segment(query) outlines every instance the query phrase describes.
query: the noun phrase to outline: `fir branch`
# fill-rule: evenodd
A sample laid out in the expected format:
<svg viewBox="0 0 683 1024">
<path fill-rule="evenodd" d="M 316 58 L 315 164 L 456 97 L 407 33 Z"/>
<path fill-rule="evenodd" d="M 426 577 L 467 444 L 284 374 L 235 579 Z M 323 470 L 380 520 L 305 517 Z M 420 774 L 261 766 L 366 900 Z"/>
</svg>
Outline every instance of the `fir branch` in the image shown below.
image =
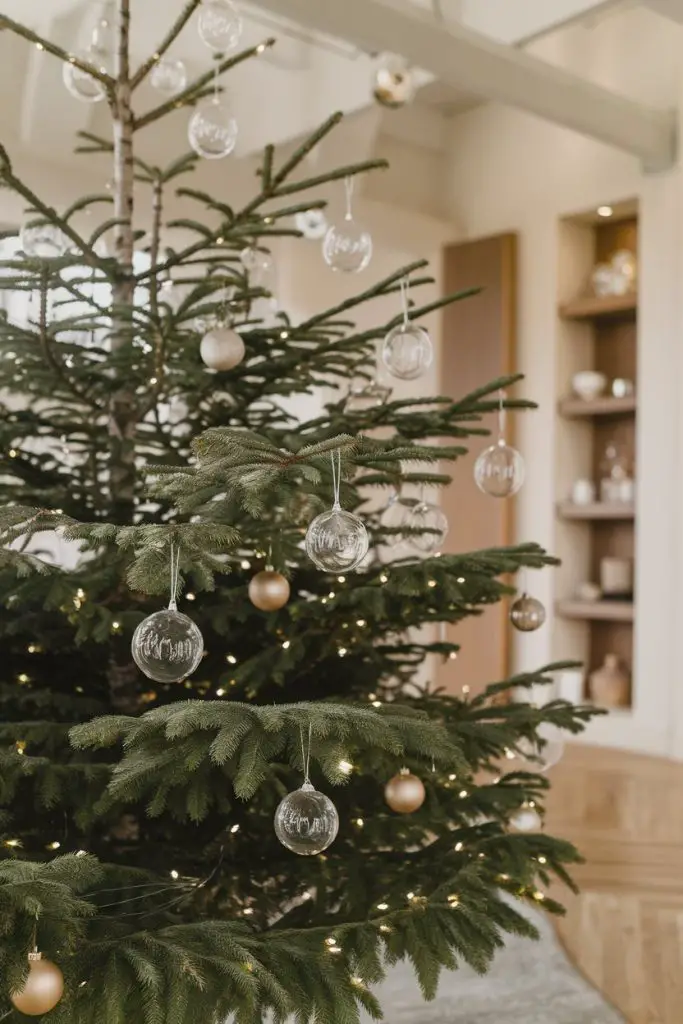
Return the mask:
<svg viewBox="0 0 683 1024">
<path fill-rule="evenodd" d="M 100 82 L 111 95 L 115 84 L 113 78 L 93 65 L 68 52 L 48 39 L 38 34 L 31 29 L 17 22 L 5 15 L 0 15 L 0 30 L 9 30 L 36 45 L 39 49 L 47 52 L 58 58 L 63 62 L 72 64 L 80 70 Z"/>
</svg>

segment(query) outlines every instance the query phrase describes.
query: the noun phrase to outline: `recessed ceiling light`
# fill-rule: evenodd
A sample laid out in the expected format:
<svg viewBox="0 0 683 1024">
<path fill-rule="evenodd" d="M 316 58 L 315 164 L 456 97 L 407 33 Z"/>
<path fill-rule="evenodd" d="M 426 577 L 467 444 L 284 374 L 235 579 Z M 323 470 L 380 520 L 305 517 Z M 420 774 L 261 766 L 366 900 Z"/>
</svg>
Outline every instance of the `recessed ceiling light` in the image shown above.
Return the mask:
<svg viewBox="0 0 683 1024">
<path fill-rule="evenodd" d="M 602 206 L 598 207 L 597 212 L 598 216 L 605 218 L 611 217 L 614 211 L 612 207 L 607 205 Z"/>
</svg>

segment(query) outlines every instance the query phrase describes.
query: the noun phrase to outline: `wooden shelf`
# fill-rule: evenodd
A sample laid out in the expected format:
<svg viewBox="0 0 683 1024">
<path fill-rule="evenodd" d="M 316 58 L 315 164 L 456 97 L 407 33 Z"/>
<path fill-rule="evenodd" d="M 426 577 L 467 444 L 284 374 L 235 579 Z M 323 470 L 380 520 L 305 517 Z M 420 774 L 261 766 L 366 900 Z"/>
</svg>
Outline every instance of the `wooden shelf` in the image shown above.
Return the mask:
<svg viewBox="0 0 683 1024">
<path fill-rule="evenodd" d="M 583 505 L 570 502 L 565 502 L 558 505 L 558 513 L 563 519 L 580 520 L 629 520 L 635 518 L 635 505 L 626 503 L 595 503 Z"/>
<path fill-rule="evenodd" d="M 586 296 L 560 306 L 559 313 L 562 318 L 573 320 L 591 320 L 599 318 L 621 317 L 635 315 L 637 308 L 637 293 L 633 292 L 618 296 Z"/>
<path fill-rule="evenodd" d="M 604 417 L 636 414 L 637 404 L 636 394 L 625 397 L 617 398 L 610 396 L 604 396 L 590 400 L 573 397 L 568 397 L 561 400 L 558 405 L 559 411 L 562 416 L 569 418 L 577 418 L 599 416 Z"/>
<path fill-rule="evenodd" d="M 635 607 L 633 603 L 625 601 L 617 601 L 601 600 L 593 602 L 588 602 L 577 600 L 570 600 L 557 603 L 557 611 L 560 616 L 567 618 L 598 621 L 633 622 L 635 618 Z"/>
</svg>

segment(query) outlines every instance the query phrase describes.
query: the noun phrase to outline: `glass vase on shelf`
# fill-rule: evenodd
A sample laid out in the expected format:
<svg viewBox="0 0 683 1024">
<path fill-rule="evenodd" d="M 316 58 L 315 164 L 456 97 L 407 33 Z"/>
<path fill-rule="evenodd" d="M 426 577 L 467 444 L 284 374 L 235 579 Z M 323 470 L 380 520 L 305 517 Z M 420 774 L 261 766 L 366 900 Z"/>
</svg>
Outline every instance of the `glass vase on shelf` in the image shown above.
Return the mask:
<svg viewBox="0 0 683 1024">
<path fill-rule="evenodd" d="M 632 466 L 632 461 L 618 444 L 611 441 L 607 446 L 600 468 L 600 502 L 632 504 L 635 499 L 635 483 Z"/>
</svg>

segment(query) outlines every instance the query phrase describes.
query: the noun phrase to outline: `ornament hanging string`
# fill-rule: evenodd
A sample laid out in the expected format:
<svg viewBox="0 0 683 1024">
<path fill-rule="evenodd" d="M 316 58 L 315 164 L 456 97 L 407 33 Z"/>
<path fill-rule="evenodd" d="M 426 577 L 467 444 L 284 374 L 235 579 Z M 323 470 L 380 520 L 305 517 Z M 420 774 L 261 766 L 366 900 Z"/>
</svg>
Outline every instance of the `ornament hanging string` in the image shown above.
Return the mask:
<svg viewBox="0 0 683 1024">
<path fill-rule="evenodd" d="M 340 497 L 341 473 L 341 452 L 338 450 L 331 454 L 333 488 L 334 498 L 333 510 L 337 511 L 341 510 Z"/>
<path fill-rule="evenodd" d="M 498 429 L 499 436 L 498 438 L 499 444 L 504 444 L 506 428 L 506 419 L 507 413 L 504 403 L 506 398 L 506 394 L 505 390 L 501 388 L 499 392 Z"/>
<path fill-rule="evenodd" d="M 403 323 L 404 327 L 407 327 L 410 321 L 410 311 L 409 294 L 410 280 L 408 276 L 402 278 L 400 284 L 403 313 Z"/>
<path fill-rule="evenodd" d="M 345 179 L 346 209 L 345 220 L 350 222 L 353 218 L 352 211 L 352 205 L 355 183 L 353 176 L 347 176 Z"/>
<path fill-rule="evenodd" d="M 309 722 L 308 735 L 308 743 L 306 748 L 304 741 L 303 727 L 300 725 L 300 736 L 304 776 L 304 783 L 310 784 L 310 779 L 309 775 L 310 767 L 310 756 L 312 737 L 312 724 Z"/>
<path fill-rule="evenodd" d="M 179 576 L 180 548 L 171 540 L 170 553 L 171 567 L 170 565 L 171 581 L 170 585 L 171 589 L 171 596 L 169 604 L 169 609 L 174 611 L 177 610 L 177 603 Z"/>
</svg>

